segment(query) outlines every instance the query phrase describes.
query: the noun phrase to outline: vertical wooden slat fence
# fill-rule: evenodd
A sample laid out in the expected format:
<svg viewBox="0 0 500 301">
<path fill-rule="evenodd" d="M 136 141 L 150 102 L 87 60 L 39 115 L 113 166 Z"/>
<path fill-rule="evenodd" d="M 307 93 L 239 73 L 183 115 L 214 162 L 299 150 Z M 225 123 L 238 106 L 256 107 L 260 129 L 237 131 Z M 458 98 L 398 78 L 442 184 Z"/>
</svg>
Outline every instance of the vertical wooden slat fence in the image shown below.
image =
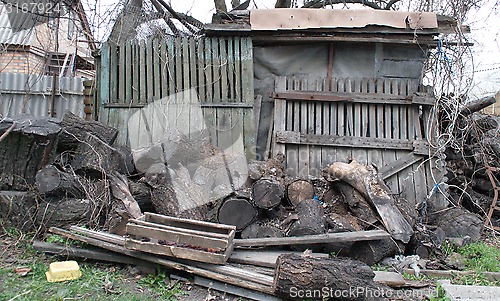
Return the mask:
<svg viewBox="0 0 500 301">
<path fill-rule="evenodd" d="M 241 138 L 244 144 L 245 151 L 249 158 L 253 158 L 255 145 L 254 112 L 252 43 L 250 38 L 241 37 L 219 38 L 185 38 L 177 37 L 164 40 L 135 41 L 119 46 L 106 43 L 102 46 L 99 83 L 100 107 L 99 120 L 119 129 L 118 144 L 130 145 L 132 139 L 139 137 L 147 131 L 155 132 L 154 116 L 145 116 L 151 111 L 143 112 L 133 128 L 128 128 L 130 118 L 135 112 L 143 110 L 148 105 L 177 93 L 194 89 L 203 114 L 203 119 L 214 145 L 224 149 L 234 147 L 235 141 Z M 175 118 L 184 126 L 199 125 L 199 118 L 178 108 L 176 112 L 165 112 L 171 118 Z"/>
<path fill-rule="evenodd" d="M 283 152 L 286 156 L 286 164 L 289 174 L 305 177 L 312 176 L 320 176 L 322 168 L 336 161 L 347 162 L 354 160 L 362 164 L 375 165 L 386 180 L 392 192 L 400 194 L 407 199 L 423 201 L 436 182 L 442 181 L 443 172 L 437 169 L 435 159 L 428 160 L 429 144 L 427 140 L 434 99 L 428 93 L 419 93 L 417 80 L 406 79 L 381 79 L 373 78 L 365 79 L 333 78 L 330 83 L 327 79 L 312 79 L 305 77 L 278 77 L 276 83 L 274 121 L 274 136 L 273 153 Z"/>
</svg>

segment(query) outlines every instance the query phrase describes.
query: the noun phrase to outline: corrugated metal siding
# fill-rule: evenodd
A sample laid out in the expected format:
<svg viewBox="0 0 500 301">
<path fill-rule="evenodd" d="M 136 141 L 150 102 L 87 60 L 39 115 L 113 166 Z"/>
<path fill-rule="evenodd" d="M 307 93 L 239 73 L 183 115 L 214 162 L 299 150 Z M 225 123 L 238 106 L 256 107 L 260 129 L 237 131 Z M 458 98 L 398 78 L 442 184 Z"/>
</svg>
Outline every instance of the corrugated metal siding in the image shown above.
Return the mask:
<svg viewBox="0 0 500 301">
<path fill-rule="evenodd" d="M 34 27 L 40 22 L 36 15 L 22 12 L 13 5 L 17 5 L 21 7 L 23 1 L 18 1 L 17 3 L 11 2 L 14 4 L 5 4 L 0 2 L 0 43 L 3 43 L 17 45 L 31 45 L 33 37 L 35 33 Z"/>
<path fill-rule="evenodd" d="M 52 98 L 52 86 L 53 80 L 52 76 L 44 76 L 13 73 L 0 73 L 0 116 L 7 117 L 25 113 L 37 116 L 50 116 Z M 71 77 L 56 78 L 55 117 L 61 119 L 66 109 L 83 118 L 85 114 L 83 110 L 84 107 L 83 84 L 84 79 Z"/>
</svg>

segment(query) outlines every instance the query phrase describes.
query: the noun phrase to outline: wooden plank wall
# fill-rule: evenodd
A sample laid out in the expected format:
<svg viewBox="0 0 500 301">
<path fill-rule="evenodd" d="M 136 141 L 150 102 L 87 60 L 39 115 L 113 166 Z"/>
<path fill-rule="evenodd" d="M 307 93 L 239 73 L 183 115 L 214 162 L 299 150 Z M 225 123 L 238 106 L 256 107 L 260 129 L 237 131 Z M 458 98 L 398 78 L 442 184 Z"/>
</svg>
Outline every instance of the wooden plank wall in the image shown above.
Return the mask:
<svg viewBox="0 0 500 301">
<path fill-rule="evenodd" d="M 435 160 L 428 160 L 421 156 L 416 156 L 413 151 L 415 142 L 426 143 L 428 121 L 431 116 L 432 106 L 425 106 L 408 103 L 406 99 L 418 91 L 418 82 L 410 79 L 362 79 L 334 78 L 329 81 L 325 78 L 313 79 L 306 77 L 284 77 L 277 79 L 276 88 L 277 93 L 282 92 L 308 91 L 329 92 L 353 96 L 362 94 L 365 98 L 361 101 L 329 101 L 321 100 L 276 99 L 275 114 L 275 135 L 274 154 L 281 151 L 286 154 L 288 173 L 302 177 L 319 176 L 322 168 L 336 161 L 347 162 L 354 160 L 362 164 L 375 165 L 379 170 L 397 168 L 399 162 L 409 162 L 408 166 L 386 179 L 389 187 L 393 193 L 397 193 L 409 200 L 424 200 L 436 182 L 441 181 L 442 173 L 434 168 L 431 174 L 431 165 L 435 167 Z M 374 96 L 370 101 L 369 94 Z M 401 98 L 401 103 L 396 102 Z"/>
<path fill-rule="evenodd" d="M 255 137 L 253 109 L 254 100 L 253 89 L 253 70 L 252 43 L 250 38 L 231 37 L 227 38 L 173 38 L 163 40 L 133 41 L 119 47 L 115 45 L 106 43 L 102 47 L 99 85 L 100 105 L 99 120 L 120 130 L 116 144 L 130 145 L 130 139 L 143 135 L 145 130 L 155 131 L 152 124 L 139 119 L 133 121 L 134 128 L 128 128 L 128 121 L 134 113 L 157 101 L 178 93 L 194 89 L 203 113 L 203 118 L 213 143 L 217 146 L 226 149 L 234 147 L 236 140 L 242 139 L 249 159 L 254 153 Z M 188 112 L 182 112 L 187 118 L 179 115 L 177 119 L 184 126 L 189 127 L 191 116 Z"/>
</svg>

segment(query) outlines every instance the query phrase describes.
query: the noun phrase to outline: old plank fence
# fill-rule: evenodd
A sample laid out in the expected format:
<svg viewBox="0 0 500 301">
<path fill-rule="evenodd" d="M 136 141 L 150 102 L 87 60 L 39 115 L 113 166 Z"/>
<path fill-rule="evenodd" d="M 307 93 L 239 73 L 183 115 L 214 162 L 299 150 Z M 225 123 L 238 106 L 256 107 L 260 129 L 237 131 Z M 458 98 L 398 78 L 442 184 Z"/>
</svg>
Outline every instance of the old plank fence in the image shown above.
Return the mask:
<svg viewBox="0 0 500 301">
<path fill-rule="evenodd" d="M 254 104 L 252 44 L 251 39 L 242 37 L 216 38 L 172 38 L 162 40 L 157 39 L 144 42 L 131 42 L 121 46 L 105 43 L 102 48 L 98 73 L 99 82 L 97 94 L 100 101 L 99 120 L 119 129 L 120 133 L 117 139 L 118 144 L 135 146 L 141 143 L 135 140 L 149 134 L 151 142 L 169 129 L 155 127 L 154 118 L 160 112 L 153 110 L 144 111 L 152 104 L 158 109 L 156 102 L 171 98 L 176 102 L 174 95 L 181 95 L 189 97 L 189 106 L 161 106 L 161 114 L 165 114 L 170 120 L 175 119 L 173 126 L 180 127 L 187 127 L 186 132 L 198 132 L 201 118 L 213 144 L 223 149 L 231 148 L 237 139 L 242 139 L 247 156 L 251 158 L 254 152 L 255 136 L 253 109 Z M 195 111 L 202 112 L 202 116 L 193 116 Z"/>
<path fill-rule="evenodd" d="M 356 160 L 358 163 L 376 166 L 387 182 L 392 192 L 401 195 L 407 199 L 423 201 L 436 183 L 442 181 L 443 173 L 436 159 L 428 160 L 431 149 L 428 142 L 434 142 L 436 135 L 432 115 L 435 100 L 430 94 L 418 91 L 419 81 L 408 79 L 364 79 L 334 78 L 330 80 L 326 78 L 314 79 L 302 77 L 279 77 L 276 81 L 275 93 L 274 130 L 273 154 L 280 152 L 286 154 L 286 165 L 290 174 L 305 177 L 310 176 L 320 176 L 321 169 L 332 162 Z"/>
</svg>

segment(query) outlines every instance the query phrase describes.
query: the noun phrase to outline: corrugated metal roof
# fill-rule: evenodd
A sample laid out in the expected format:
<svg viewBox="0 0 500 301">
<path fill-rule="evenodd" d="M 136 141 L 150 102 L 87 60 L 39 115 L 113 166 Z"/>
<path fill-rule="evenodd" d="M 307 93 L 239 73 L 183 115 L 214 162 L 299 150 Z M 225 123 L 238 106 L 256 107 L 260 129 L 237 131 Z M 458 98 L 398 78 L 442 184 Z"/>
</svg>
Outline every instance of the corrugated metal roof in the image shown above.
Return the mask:
<svg viewBox="0 0 500 301">
<path fill-rule="evenodd" d="M 29 8 L 33 1 L 29 0 L 25 0 L 17 1 L 7 0 L 6 3 L 0 2 L 0 43 L 19 45 L 31 45 L 35 34 L 34 26 L 43 22 L 46 22 L 46 18 L 42 17 L 38 15 L 22 11 L 22 7 Z"/>
</svg>

